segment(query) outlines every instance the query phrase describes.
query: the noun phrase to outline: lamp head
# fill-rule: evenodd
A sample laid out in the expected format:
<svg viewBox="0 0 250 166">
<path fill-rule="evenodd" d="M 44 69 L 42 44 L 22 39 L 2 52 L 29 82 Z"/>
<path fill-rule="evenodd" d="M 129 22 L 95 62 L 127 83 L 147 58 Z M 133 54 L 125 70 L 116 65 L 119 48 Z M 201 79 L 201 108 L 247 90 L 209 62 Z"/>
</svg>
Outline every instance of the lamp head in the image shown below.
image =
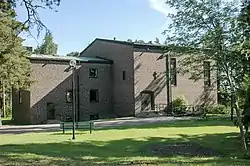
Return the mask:
<svg viewBox="0 0 250 166">
<path fill-rule="evenodd" d="M 76 60 L 72 59 L 72 61 L 71 59 L 69 63 L 70 67 L 76 67 Z"/>
</svg>

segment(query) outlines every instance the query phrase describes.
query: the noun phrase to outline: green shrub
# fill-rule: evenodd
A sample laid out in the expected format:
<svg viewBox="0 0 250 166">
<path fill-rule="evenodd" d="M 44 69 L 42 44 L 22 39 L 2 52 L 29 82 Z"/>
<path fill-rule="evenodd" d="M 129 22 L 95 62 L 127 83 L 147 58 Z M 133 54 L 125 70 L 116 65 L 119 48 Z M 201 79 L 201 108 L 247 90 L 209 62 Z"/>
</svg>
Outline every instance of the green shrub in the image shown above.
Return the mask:
<svg viewBox="0 0 250 166">
<path fill-rule="evenodd" d="M 184 105 L 184 107 L 188 105 L 188 101 L 187 100 L 184 96 L 180 96 L 180 97 L 175 98 L 172 103 L 172 106 L 175 107 L 183 107 Z"/>
<path fill-rule="evenodd" d="M 229 113 L 229 109 L 224 105 L 219 104 L 217 105 L 209 106 L 205 108 L 206 113 L 209 114 L 228 114 Z"/>
<path fill-rule="evenodd" d="M 188 102 L 184 96 L 182 96 L 175 98 L 172 102 L 173 112 L 176 114 L 182 114 L 186 112 L 186 109 L 188 105 Z"/>
</svg>

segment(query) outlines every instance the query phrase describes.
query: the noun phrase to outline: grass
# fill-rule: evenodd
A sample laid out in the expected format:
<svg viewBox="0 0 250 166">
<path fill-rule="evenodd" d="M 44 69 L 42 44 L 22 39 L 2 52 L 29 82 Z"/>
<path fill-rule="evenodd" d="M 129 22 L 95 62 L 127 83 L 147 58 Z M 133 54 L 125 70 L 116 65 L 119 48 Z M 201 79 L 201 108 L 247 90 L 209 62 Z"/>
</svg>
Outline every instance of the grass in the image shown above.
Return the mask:
<svg viewBox="0 0 250 166">
<path fill-rule="evenodd" d="M 148 165 L 226 165 L 250 165 L 250 161 L 241 159 L 241 147 L 238 129 L 234 127 L 228 118 L 217 118 L 213 117 L 205 120 L 180 121 L 147 125 L 139 126 L 126 126 L 115 128 L 99 129 L 90 134 L 86 131 L 77 131 L 76 136 L 76 140 L 71 140 L 71 134 L 69 131 L 64 135 L 60 132 L 33 133 L 21 134 L 8 134 L 0 135 L 0 165 L 6 166 L 11 165 L 78 165 Z M 171 156 L 157 156 L 148 150 L 149 145 L 160 143 L 173 143 L 183 141 L 190 141 L 198 143 L 206 147 L 210 147 L 223 153 L 225 157 L 188 157 L 175 155 Z"/>
</svg>

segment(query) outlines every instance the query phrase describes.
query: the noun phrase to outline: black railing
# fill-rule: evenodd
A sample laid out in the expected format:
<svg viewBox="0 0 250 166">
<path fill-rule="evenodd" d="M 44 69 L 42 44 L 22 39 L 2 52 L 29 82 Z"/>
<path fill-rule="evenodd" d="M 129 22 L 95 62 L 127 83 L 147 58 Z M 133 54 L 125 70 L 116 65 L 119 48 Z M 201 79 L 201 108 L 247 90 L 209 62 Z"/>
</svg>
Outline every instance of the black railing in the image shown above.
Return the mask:
<svg viewBox="0 0 250 166">
<path fill-rule="evenodd" d="M 62 122 L 72 122 L 73 121 L 72 116 L 70 116 L 65 114 L 61 114 L 60 119 Z"/>
<path fill-rule="evenodd" d="M 155 107 L 155 111 L 165 111 L 167 108 L 167 104 L 156 104 Z"/>
</svg>

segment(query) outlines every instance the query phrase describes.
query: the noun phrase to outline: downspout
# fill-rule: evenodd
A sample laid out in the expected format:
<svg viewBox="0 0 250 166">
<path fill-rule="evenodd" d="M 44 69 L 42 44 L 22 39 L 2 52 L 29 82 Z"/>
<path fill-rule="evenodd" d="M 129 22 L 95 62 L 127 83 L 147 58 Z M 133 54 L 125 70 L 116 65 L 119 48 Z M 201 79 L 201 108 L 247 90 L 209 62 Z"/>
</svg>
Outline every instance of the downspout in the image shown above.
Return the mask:
<svg viewBox="0 0 250 166">
<path fill-rule="evenodd" d="M 167 113 L 171 115 L 172 114 L 171 103 L 171 91 L 170 87 L 171 89 L 170 84 L 170 74 L 169 59 L 169 54 L 168 52 L 165 56 L 166 58 L 165 57 L 166 63 L 166 77 L 167 93 Z"/>
</svg>

